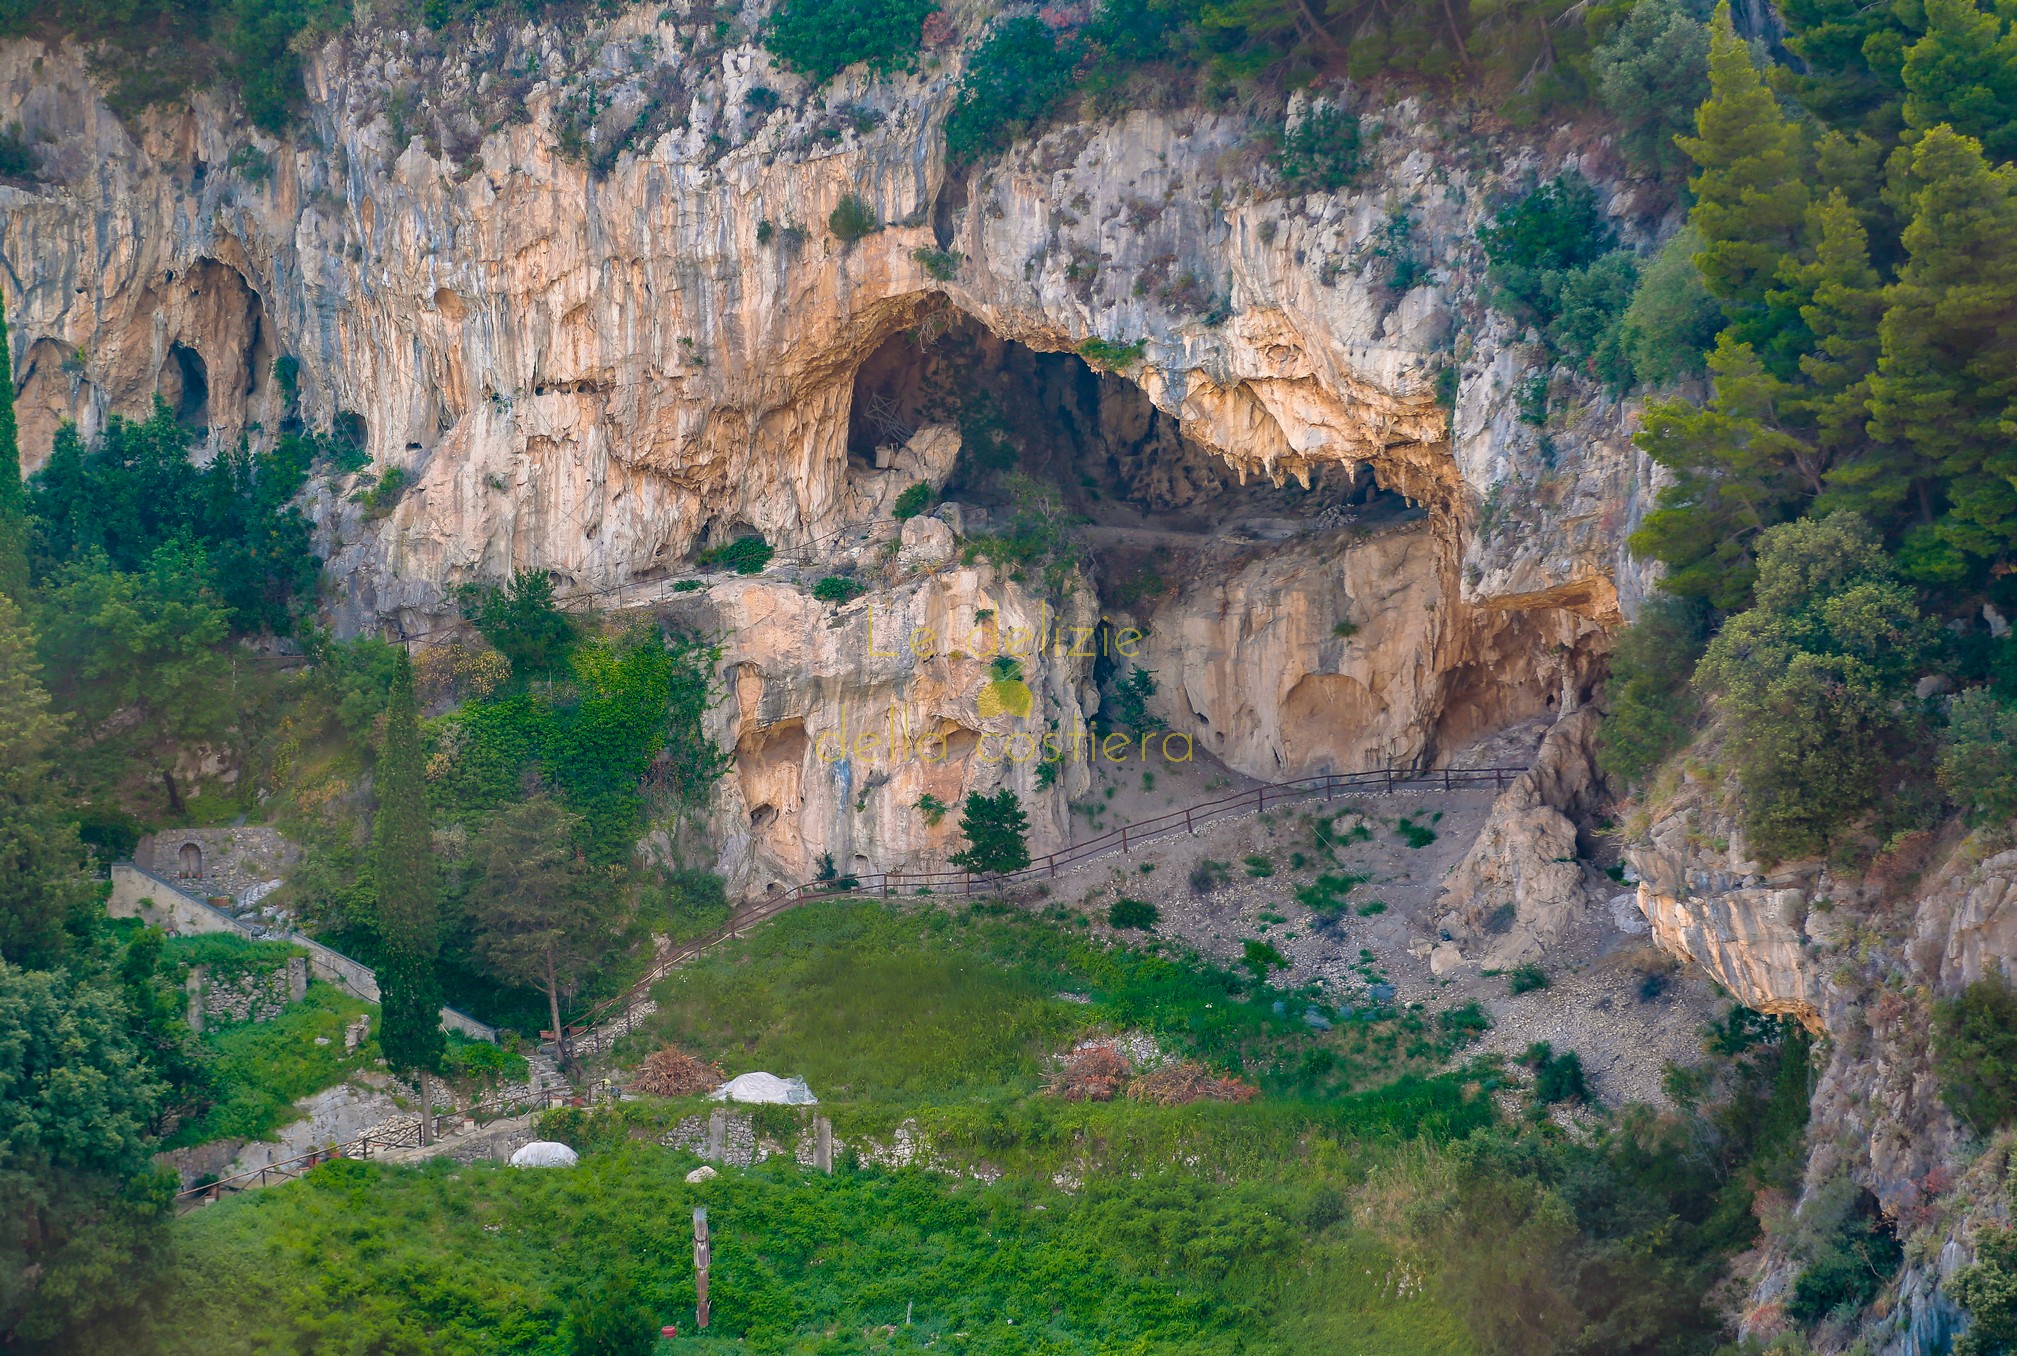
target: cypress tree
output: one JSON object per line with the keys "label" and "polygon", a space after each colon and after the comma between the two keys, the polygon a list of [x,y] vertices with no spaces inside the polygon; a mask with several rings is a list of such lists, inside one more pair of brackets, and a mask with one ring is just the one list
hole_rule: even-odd
{"label": "cypress tree", "polygon": [[5,310],[4,296],[0,296],[0,592],[25,603],[28,580],[26,496],[21,476],[14,405],[13,373]]}
{"label": "cypress tree", "polygon": [[443,998],[436,964],[439,945],[437,891],[423,785],[422,751],[410,658],[403,652],[398,655],[387,712],[386,735],[375,773],[378,804],[374,827],[373,860],[378,900],[378,923],[385,959],[378,976],[381,995],[380,1045],[390,1068],[419,1076],[424,1108],[429,1099],[429,1076],[438,1072],[446,1046],[438,1017]]}

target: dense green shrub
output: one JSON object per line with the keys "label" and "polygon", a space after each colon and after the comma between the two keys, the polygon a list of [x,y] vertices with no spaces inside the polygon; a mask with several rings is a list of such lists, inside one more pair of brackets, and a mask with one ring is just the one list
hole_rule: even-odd
{"label": "dense green shrub", "polygon": [[1508,992],[1515,996],[1548,988],[1550,984],[1549,976],[1538,964],[1524,963],[1508,971]]}
{"label": "dense green shrub", "polygon": [[1521,1056],[1521,1061],[1531,1069],[1533,1078],[1533,1098],[1538,1105],[1545,1106],[1568,1101],[1586,1101],[1589,1095],[1584,1072],[1579,1055],[1572,1051],[1556,1053],[1548,1041],[1532,1043]]}
{"label": "dense green shrub", "polygon": [[1690,227],[1677,232],[1640,272],[1639,281],[1619,324],[1619,341],[1638,381],[1658,386],[1703,372],[1703,353],[1712,346],[1722,323],[1722,312],[1705,287],[1692,258],[1701,248],[1700,236]]}
{"label": "dense green shrub", "polygon": [[1699,704],[1690,681],[1707,640],[1706,610],[1694,601],[1664,595],[1648,600],[1637,619],[1616,635],[1605,692],[1607,710],[1598,735],[1598,761],[1606,774],[1627,783],[1643,783],[1658,765],[1688,741]]}
{"label": "dense green shrub", "polygon": [[1579,174],[1564,174],[1506,206],[1478,233],[1489,263],[1489,279],[1496,291],[1495,304],[1519,318],[1545,326],[1558,311],[1558,295],[1564,275],[1587,268],[1612,251],[1615,236],[1590,183]]}
{"label": "dense green shrub", "polygon": [[1975,1261],[1957,1273],[1947,1289],[1969,1314],[1969,1329],[1954,1342],[1953,1356],[2008,1356],[2017,1350],[2017,1230],[2007,1226],[1990,1225],[1979,1230],[1975,1237]]}
{"label": "dense green shrub", "polygon": [[[1803,1322],[1812,1323],[1831,1317],[1850,1317],[1877,1296],[1902,1263],[1903,1251],[1889,1222],[1883,1218],[1873,1197],[1844,1183],[1841,1190],[1813,1193],[1803,1208],[1803,1232],[1810,1236],[1808,1263],[1795,1279],[1786,1308],[1789,1315]],[[1830,1219],[1804,1218],[1822,1212],[1834,1217]]]}
{"label": "dense green shrub", "polygon": [[947,157],[955,165],[968,164],[1004,149],[1053,114],[1075,92],[1074,67],[1080,54],[1076,42],[1060,43],[1040,17],[1025,14],[998,22],[970,58],[945,125]]}
{"label": "dense green shrub", "polygon": [[784,65],[822,84],[850,65],[866,62],[872,70],[886,71],[908,64],[918,51],[923,21],[935,6],[932,0],[785,0],[764,24],[760,33],[765,46]]}
{"label": "dense green shrub", "polygon": [[892,516],[899,521],[905,521],[926,511],[936,498],[936,493],[927,482],[918,482],[908,487],[898,495],[892,506]]}
{"label": "dense green shrub", "polygon": [[828,228],[833,235],[844,242],[852,243],[880,230],[882,226],[872,207],[858,195],[851,193],[844,195],[828,217]]}
{"label": "dense green shrub", "polygon": [[821,577],[814,585],[811,591],[815,600],[835,604],[845,604],[861,594],[865,587],[851,576],[829,576]]}
{"label": "dense green shrub", "polygon": [[565,671],[579,637],[576,622],[555,605],[552,579],[545,571],[517,570],[504,587],[465,586],[457,595],[462,611],[488,643],[509,661],[514,678],[521,681],[554,676]]}
{"label": "dense green shrub", "polygon": [[738,574],[749,575],[759,574],[765,569],[776,552],[761,536],[746,535],[724,544],[701,552],[696,559],[696,564],[703,569],[717,567],[729,569]]}
{"label": "dense green shrub", "polygon": [[1558,352],[1613,389],[1631,385],[1635,373],[1621,334],[1621,321],[1634,296],[1639,273],[1636,257],[1627,249],[1611,251],[1585,268],[1564,271],[1555,283],[1551,303],[1554,312],[1545,329],[1545,337]]}
{"label": "dense green shrub", "polygon": [[1328,105],[1309,112],[1282,132],[1274,164],[1285,186],[1293,193],[1335,192],[1350,186],[1364,167],[1360,124],[1356,114]]}
{"label": "dense green shrub", "polygon": [[1948,727],[1943,739],[1938,775],[1941,786],[1953,802],[1977,822],[2006,822],[2017,815],[2017,710],[2003,704],[1988,689],[1972,689],[1957,696],[1950,705]]}
{"label": "dense green shrub", "polygon": [[912,256],[925,270],[928,276],[937,281],[950,281],[957,277],[963,256],[956,252],[926,247],[919,247],[912,252]]}
{"label": "dense green shrub", "polygon": [[1109,907],[1107,917],[1108,924],[1116,929],[1153,930],[1160,920],[1160,911],[1155,905],[1138,899],[1123,897],[1116,899]]}
{"label": "dense green shrub", "polygon": [[36,173],[36,163],[32,149],[22,135],[20,125],[0,129],[0,177],[24,179],[32,179]]}
{"label": "dense green shrub", "polygon": [[1955,998],[1936,1002],[1934,1009],[1934,1066],[1943,1097],[1951,1109],[1979,1134],[1985,1137],[2017,1116],[2017,994],[1999,974],[1969,984]]}
{"label": "dense green shrub", "polygon": [[1148,341],[1140,339],[1124,344],[1094,336],[1082,341],[1076,351],[1093,367],[1108,371],[1121,371],[1140,361],[1145,353]]}

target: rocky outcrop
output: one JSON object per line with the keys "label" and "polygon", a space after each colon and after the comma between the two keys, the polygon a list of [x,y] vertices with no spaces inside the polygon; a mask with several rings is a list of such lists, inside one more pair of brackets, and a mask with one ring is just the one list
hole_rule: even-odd
{"label": "rocky outcrop", "polygon": [[[847,604],[825,605],[792,580],[731,577],[659,609],[667,624],[722,638],[726,699],[710,716],[718,741],[736,754],[709,827],[731,885],[757,892],[792,886],[820,875],[939,869],[960,845],[957,810],[966,794],[1012,787],[1032,812],[1032,850],[1040,854],[1063,844],[1068,834],[1067,799],[1091,785],[1088,715],[1094,706],[1090,654],[1074,655],[1073,635],[1091,630],[1097,605],[1081,591],[1059,601],[1041,598],[984,566],[927,571],[906,566],[898,554],[886,585]],[[920,539],[919,528],[886,522],[855,547],[865,566],[886,560],[883,545]],[[1001,655],[1014,659],[1016,678],[1004,679],[994,664]],[[1040,770],[1054,754],[1055,773]]]}
{"label": "rocky outcrop", "polygon": [[[1747,1007],[1796,1018],[1819,1036],[1807,1161],[1799,1209],[1818,1208],[1847,1181],[1872,1194],[1906,1246],[1906,1270],[1856,1335],[1884,1356],[1931,1356],[1945,1350],[1962,1317],[1941,1286],[1972,1258],[1972,1230],[2006,1214],[2004,1157],[1964,1131],[1942,1100],[1932,1058],[1933,1003],[1988,973],[2011,974],[2017,951],[2017,854],[1951,828],[1944,836],[1916,834],[1895,844],[1858,875],[1814,861],[1766,866],[1749,859],[1735,812],[1735,787],[1716,770],[1716,737],[1699,741],[1671,790],[1652,806],[1626,854],[1642,879],[1638,899],[1659,945],[1703,967]],[[1802,1262],[1783,1234],[1760,1254],[1744,1320],[1748,1334],[1768,1338],[1784,1324],[1783,1301]]]}
{"label": "rocky outcrop", "polygon": [[1606,797],[1595,763],[1596,708],[1586,706],[1564,715],[1548,729],[1529,769],[1497,797],[1485,825],[1462,860],[1451,871],[1438,901],[1441,940],[1428,952],[1433,971],[1440,976],[1473,959],[1487,969],[1510,967],[1542,956],[1590,910],[1592,904],[1578,845],[1579,826]]}

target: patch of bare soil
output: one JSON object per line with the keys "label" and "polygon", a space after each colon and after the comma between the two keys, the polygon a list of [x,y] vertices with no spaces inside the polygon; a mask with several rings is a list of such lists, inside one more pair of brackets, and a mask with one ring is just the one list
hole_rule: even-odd
{"label": "patch of bare soil", "polygon": [[[1314,984],[1334,1006],[1419,1002],[1432,1011],[1478,1002],[1494,1021],[1481,1049],[1516,1056],[1535,1040],[1581,1055],[1592,1092],[1605,1104],[1667,1104],[1660,1080],[1664,1066],[1700,1058],[1700,1031],[1720,1004],[1706,979],[1674,968],[1645,938],[1645,927],[1620,885],[1586,863],[1584,915],[1537,962],[1547,985],[1513,995],[1511,977],[1466,965],[1439,979],[1426,961],[1445,910],[1437,906],[1444,879],[1468,851],[1490,812],[1493,791],[1340,795],[1250,813],[1074,868],[1044,887],[1025,887],[1020,898],[1031,908],[1059,905],[1083,915],[1088,931],[1140,944],[1148,934],[1109,926],[1109,911],[1120,898],[1146,901],[1159,911],[1152,937],[1233,965],[1241,964],[1249,941],[1272,946],[1287,964],[1269,977],[1280,988]],[[1080,836],[1160,814],[1214,792],[1224,794],[1254,783],[1201,760],[1184,771],[1128,769],[1094,793],[1104,811],[1080,821]],[[1496,738],[1504,746],[1470,751],[1467,766],[1516,765],[1532,732],[1517,728]]]}

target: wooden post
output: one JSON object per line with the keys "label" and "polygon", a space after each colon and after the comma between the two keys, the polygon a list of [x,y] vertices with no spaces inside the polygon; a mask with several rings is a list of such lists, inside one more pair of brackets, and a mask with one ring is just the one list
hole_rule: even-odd
{"label": "wooden post", "polygon": [[725,1140],[728,1112],[724,1109],[715,1109],[710,1114],[707,1141],[707,1157],[710,1161],[721,1162],[725,1156]]}
{"label": "wooden post", "polygon": [[814,1168],[830,1175],[833,1171],[833,1146],[831,1121],[827,1117],[817,1116],[815,1122]]}
{"label": "wooden post", "polygon": [[704,1331],[710,1324],[709,1276],[711,1253],[706,1206],[695,1206],[693,1212],[694,1252],[696,1294],[696,1327]]}

